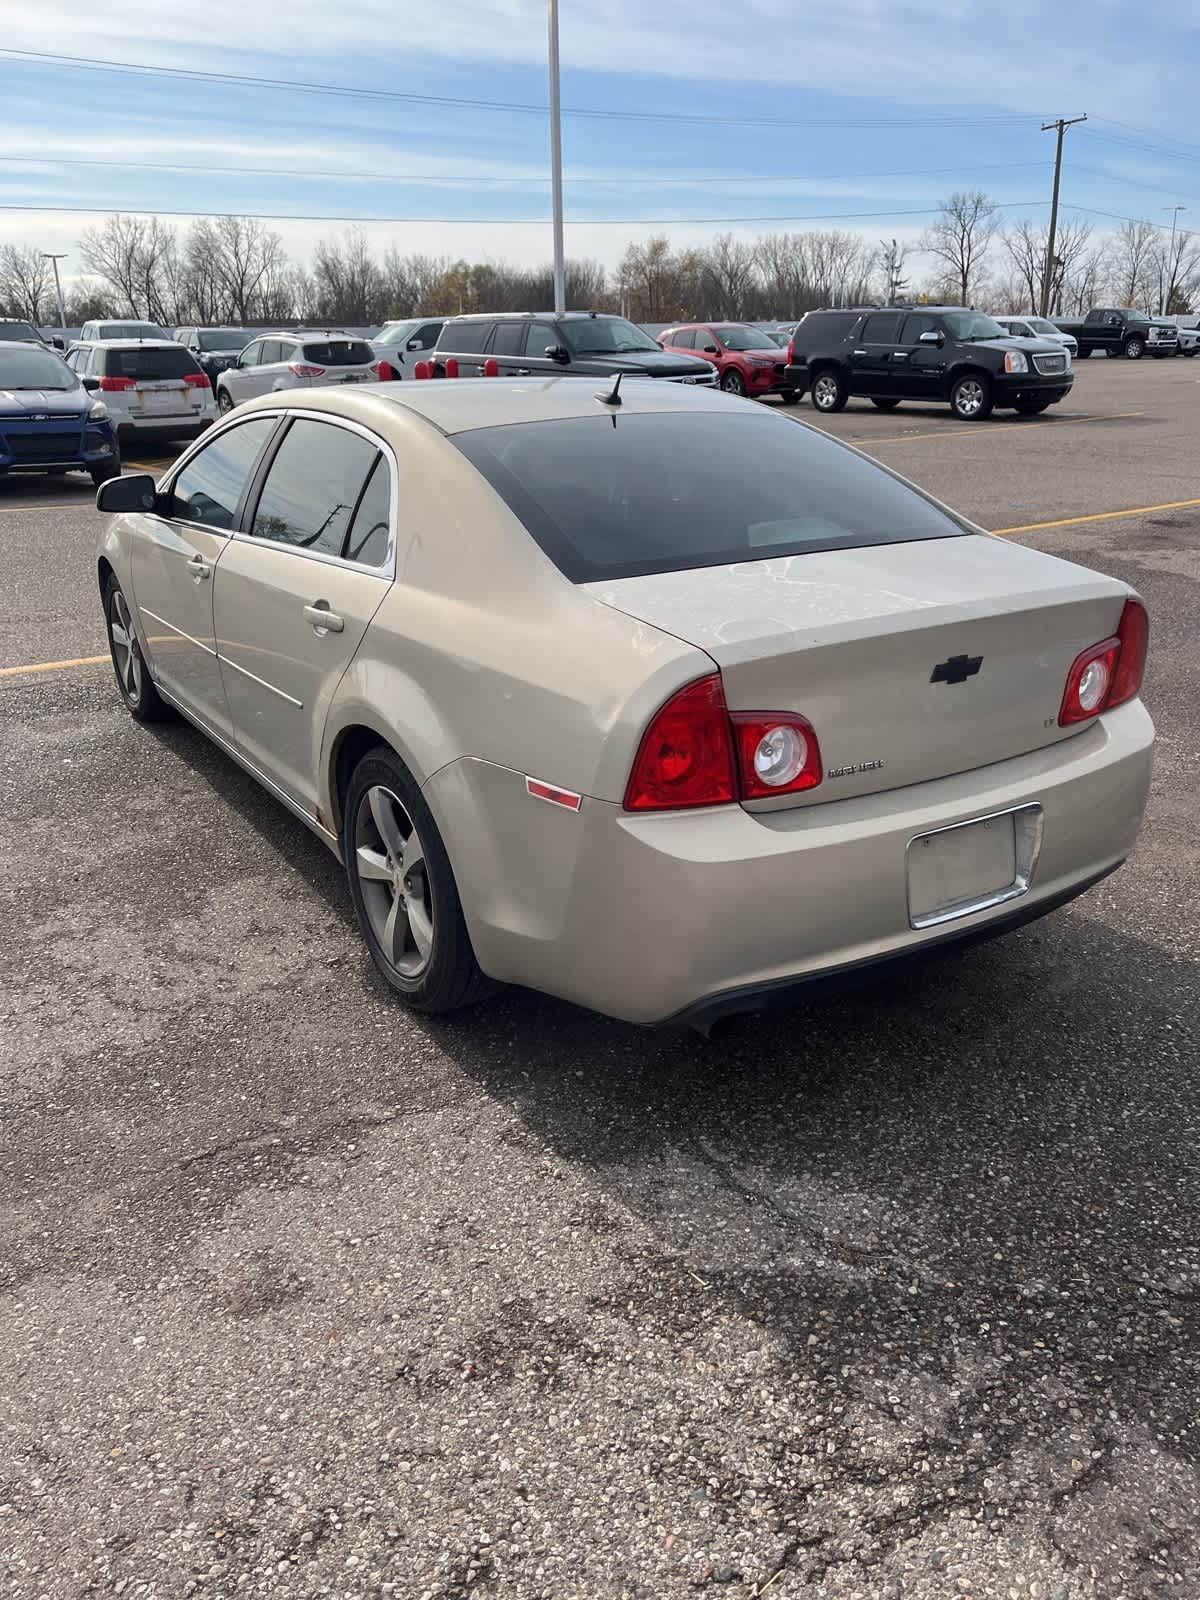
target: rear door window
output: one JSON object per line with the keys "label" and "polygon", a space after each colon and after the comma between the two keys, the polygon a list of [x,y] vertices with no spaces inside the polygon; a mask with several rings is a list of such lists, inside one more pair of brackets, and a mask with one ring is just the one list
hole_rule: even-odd
{"label": "rear door window", "polygon": [[353,514],[379,450],[361,435],[333,424],[300,419],[291,424],[271,462],[256,506],[250,531],[254,537],[325,555],[341,556]]}
{"label": "rear door window", "polygon": [[376,458],[351,523],[343,552],[344,558],[372,567],[383,567],[387,561],[390,521],[390,475],[387,463],[381,453]]}
{"label": "rear door window", "polygon": [[521,355],[524,351],[527,324],[522,322],[500,323],[496,329],[490,352],[497,355]]}
{"label": "rear door window", "polygon": [[371,347],[365,340],[345,339],[316,342],[305,341],[303,348],[303,359],[307,362],[324,366],[367,366],[376,359]]}
{"label": "rear door window", "polygon": [[862,334],[863,343],[894,343],[898,342],[902,316],[901,312],[877,312],[867,317]]}
{"label": "rear door window", "polygon": [[172,344],[166,347],[141,346],[134,348],[109,348],[104,353],[104,371],[107,376],[122,376],[145,382],[179,380],[200,370],[192,354],[183,346]]}
{"label": "rear door window", "polygon": [[262,342],[257,365],[263,366],[280,364],[284,357],[284,346],[280,340],[266,340]]}
{"label": "rear door window", "polygon": [[206,444],[191,459],[173,481],[171,515],[176,520],[201,523],[212,528],[227,530],[234,528],[241,498],[260,454],[276,425],[275,417],[252,418],[226,430]]}
{"label": "rear door window", "polygon": [[688,349],[695,349],[697,336],[695,329],[682,329],[673,334],[667,341],[673,348]]}
{"label": "rear door window", "polygon": [[921,335],[926,332],[937,332],[941,325],[939,316],[928,313],[912,313],[905,320],[901,342],[906,345],[914,345],[919,343]]}

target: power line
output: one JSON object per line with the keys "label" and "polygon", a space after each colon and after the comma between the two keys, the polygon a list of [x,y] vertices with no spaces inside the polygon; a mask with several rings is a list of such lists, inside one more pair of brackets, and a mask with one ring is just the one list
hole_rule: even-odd
{"label": "power line", "polygon": [[[284,177],[302,181],[366,180],[397,183],[468,184],[475,186],[492,183],[514,184],[531,187],[548,185],[549,177],[446,175],[427,173],[358,172],[335,169],[311,173],[293,169],[200,165],[187,163],[120,161],[68,156],[0,156],[0,164],[11,164],[193,173],[223,175]],[[566,184],[623,187],[629,184],[650,185],[666,188],[687,184],[727,185],[742,184],[839,181],[924,176],[941,176],[959,173],[1044,169],[1049,163],[1041,161],[974,167],[960,166],[931,169],[897,169],[888,171],[830,174],[745,174],[669,177],[626,176],[565,178]]]}
{"label": "power line", "polygon": [[[63,54],[0,48],[0,56],[91,71],[129,73],[205,83],[232,83],[240,86],[468,109],[488,110],[545,116],[549,108],[543,104],[444,96],[253,75],[246,75],[115,60],[77,57]],[[806,119],[620,110],[597,107],[562,107],[562,115],[571,117],[699,124],[826,128],[918,128],[1007,127],[1033,125],[1034,116],[1019,114],[975,114],[898,117],[822,118]]]}
{"label": "power line", "polygon": [[1102,169],[1074,162],[1071,169],[1072,173],[1083,173],[1102,178],[1111,184],[1174,194],[1179,193],[1179,186],[1156,184],[1143,179],[1122,177]]}
{"label": "power line", "polygon": [[1093,119],[1105,125],[1123,129],[1154,140],[1164,145],[1175,145],[1200,156],[1200,144],[1178,138],[1174,136],[1109,117],[1100,116]]}
{"label": "power line", "polygon": [[[215,211],[150,208],[122,208],[98,206],[0,203],[0,212],[48,214],[119,215],[194,218],[209,217],[267,221],[330,222],[348,224],[420,225],[465,225],[547,226],[550,218],[474,217],[412,217]],[[670,216],[665,217],[567,218],[572,226],[675,226],[752,224],[856,220],[875,220],[934,215],[942,208],[931,207],[922,209],[800,215],[692,217]],[[996,202],[996,209],[1033,208],[1047,205],[1045,199],[1019,202]]]}

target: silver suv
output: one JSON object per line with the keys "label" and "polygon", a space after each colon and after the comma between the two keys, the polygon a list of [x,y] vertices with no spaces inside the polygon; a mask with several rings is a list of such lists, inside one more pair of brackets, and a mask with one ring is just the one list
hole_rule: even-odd
{"label": "silver suv", "polygon": [[366,339],[340,331],[293,330],[265,334],[253,340],[241,353],[235,365],[226,369],[217,379],[217,408],[226,413],[239,403],[268,393],[291,389],[379,381],[379,359]]}

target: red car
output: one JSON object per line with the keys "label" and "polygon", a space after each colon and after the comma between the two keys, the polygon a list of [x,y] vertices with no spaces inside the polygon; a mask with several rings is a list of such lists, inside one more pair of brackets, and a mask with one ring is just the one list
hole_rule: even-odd
{"label": "red car", "polygon": [[685,324],[665,330],[656,337],[663,348],[702,356],[718,368],[720,387],[733,394],[755,396],[776,393],[787,403],[795,403],[800,392],[785,380],[785,352],[764,330],[747,323],[723,323]]}

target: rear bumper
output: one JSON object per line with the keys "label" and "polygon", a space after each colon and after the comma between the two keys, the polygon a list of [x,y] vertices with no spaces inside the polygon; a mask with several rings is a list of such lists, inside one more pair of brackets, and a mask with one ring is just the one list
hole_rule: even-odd
{"label": "rear bumper", "polygon": [[[1141,702],[1132,702],[1046,750],[955,776],[894,791],[784,811],[749,813],[738,806],[638,817],[613,804],[585,799],[578,814],[526,797],[523,776],[481,761],[459,760],[436,774],[425,789],[451,856],[477,958],[491,977],[536,988],[633,1023],[695,1020],[758,1006],[766,994],[898,957],[925,954],[952,940],[979,938],[1048,912],[1117,867],[1133,848],[1146,803],[1154,729]],[[919,931],[909,925],[906,856],[909,841],[925,832],[1032,802],[1043,807],[1042,845],[1029,888],[1017,899]]]}

